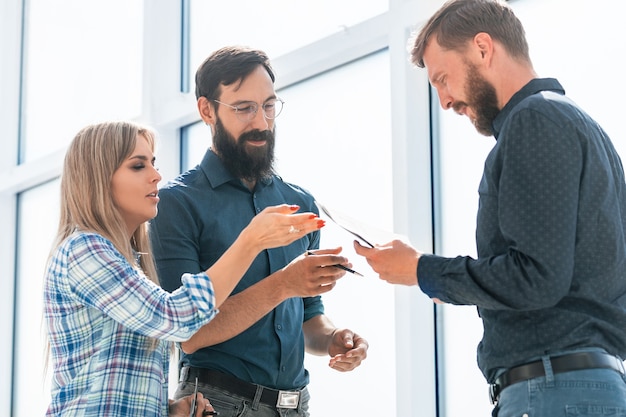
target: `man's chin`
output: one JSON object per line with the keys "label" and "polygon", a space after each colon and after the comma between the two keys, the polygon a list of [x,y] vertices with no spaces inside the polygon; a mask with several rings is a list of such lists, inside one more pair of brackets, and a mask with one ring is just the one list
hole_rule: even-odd
{"label": "man's chin", "polygon": [[489,136],[493,136],[493,131],[491,127],[490,126],[486,126],[477,121],[472,119],[472,122],[475,128],[479,134],[489,137]]}

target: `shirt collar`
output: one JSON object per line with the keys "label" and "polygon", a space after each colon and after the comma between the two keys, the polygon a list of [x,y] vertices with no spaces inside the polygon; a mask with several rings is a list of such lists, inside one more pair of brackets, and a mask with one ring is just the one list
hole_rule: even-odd
{"label": "shirt collar", "polygon": [[543,79],[534,79],[529,82],[511,97],[511,98],[498,114],[492,124],[495,139],[497,139],[500,132],[506,120],[516,106],[526,98],[542,91],[553,91],[564,95],[565,91],[561,85],[556,79],[550,78]]}

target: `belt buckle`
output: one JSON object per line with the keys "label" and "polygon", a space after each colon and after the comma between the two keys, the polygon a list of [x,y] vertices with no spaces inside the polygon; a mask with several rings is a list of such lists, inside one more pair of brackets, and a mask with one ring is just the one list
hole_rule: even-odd
{"label": "belt buckle", "polygon": [[500,389],[498,385],[494,383],[489,385],[489,398],[492,405],[493,405],[497,404],[500,392]]}
{"label": "belt buckle", "polygon": [[279,390],[278,397],[276,407],[278,408],[293,409],[297,409],[299,403],[300,395],[300,391],[285,391]]}

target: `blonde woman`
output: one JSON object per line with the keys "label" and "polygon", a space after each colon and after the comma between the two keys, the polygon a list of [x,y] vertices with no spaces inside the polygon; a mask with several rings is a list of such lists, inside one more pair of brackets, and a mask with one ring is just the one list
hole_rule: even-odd
{"label": "blonde woman", "polygon": [[[159,287],[149,243],[148,223],[157,213],[159,173],[155,167],[155,134],[147,128],[128,122],[109,122],[85,127],[76,135],[66,154],[61,181],[61,213],[58,233],[47,267],[44,290],[44,316],[49,339],[52,370],[52,398],[46,416],[189,416],[192,399],[187,397],[177,401],[168,400],[168,371],[171,342],[186,340],[217,314],[218,308],[259,253],[264,249],[286,245],[323,226],[324,222],[312,213],[296,213],[299,207],[287,205],[268,207],[253,219],[219,261],[206,271],[189,271],[181,277],[182,287],[170,294]],[[210,403],[199,394],[197,417],[212,409]]]}

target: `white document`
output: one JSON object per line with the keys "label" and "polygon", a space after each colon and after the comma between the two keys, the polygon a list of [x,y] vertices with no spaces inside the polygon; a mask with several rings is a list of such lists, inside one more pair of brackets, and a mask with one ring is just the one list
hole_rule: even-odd
{"label": "white document", "polygon": [[353,218],[344,213],[335,210],[331,210],[316,200],[316,203],[321,213],[345,230],[353,235],[363,246],[372,247],[376,244],[384,244],[396,239],[407,241],[406,237],[384,230],[377,228],[359,220]]}

